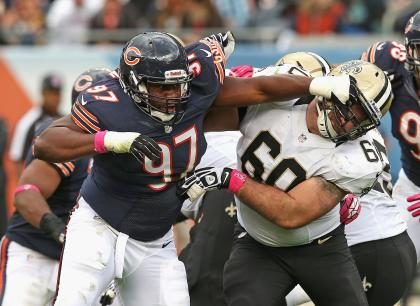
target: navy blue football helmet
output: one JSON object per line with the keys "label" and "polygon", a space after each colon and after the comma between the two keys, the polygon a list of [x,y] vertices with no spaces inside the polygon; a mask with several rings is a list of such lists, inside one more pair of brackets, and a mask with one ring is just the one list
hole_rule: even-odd
{"label": "navy blue football helmet", "polygon": [[420,11],[419,11],[410,18],[405,28],[405,45],[407,53],[407,57],[405,63],[405,68],[410,72],[417,78],[420,78]]}
{"label": "navy blue football helmet", "polygon": [[[133,100],[140,109],[157,122],[166,125],[173,125],[179,122],[183,117],[188,99],[190,95],[192,75],[189,71],[188,59],[184,47],[172,36],[166,33],[158,32],[147,32],[138,35],[133,38],[126,44],[121,53],[119,71],[121,85],[125,91]],[[149,85],[157,85],[163,88],[168,85],[173,86],[179,86],[179,97],[170,97],[152,95],[149,91]]]}
{"label": "navy blue football helmet", "polygon": [[72,101],[72,104],[74,104],[79,94],[83,91],[90,87],[95,83],[106,77],[110,72],[111,74],[111,70],[107,68],[92,68],[85,71],[81,74],[78,77],[74,83],[72,89],[71,97]]}

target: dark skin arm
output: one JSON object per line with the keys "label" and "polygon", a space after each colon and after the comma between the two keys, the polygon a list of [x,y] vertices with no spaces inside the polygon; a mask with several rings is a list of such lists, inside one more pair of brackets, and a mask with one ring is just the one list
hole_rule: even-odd
{"label": "dark skin arm", "polygon": [[224,82],[213,105],[214,107],[225,106],[245,106],[270,102],[290,100],[291,99],[301,97],[309,94],[309,87],[313,78],[303,76],[283,74],[284,75],[266,76],[261,76],[250,78],[243,78],[225,77]]}
{"label": "dark skin arm", "polygon": [[41,193],[33,190],[28,190],[20,192],[15,195],[14,202],[16,209],[22,216],[26,220],[35,227],[39,228],[42,216],[47,213],[52,213],[46,201],[56,190],[61,181],[61,177],[54,168],[44,161],[38,160],[34,160],[24,169],[17,185],[34,184],[40,189]]}
{"label": "dark skin arm", "polygon": [[238,109],[235,107],[218,107],[216,108],[211,108],[207,114],[204,121],[204,131],[207,132],[230,131],[239,129],[239,120]]}
{"label": "dark skin arm", "polygon": [[275,187],[259,183],[253,180],[248,178],[236,195],[241,201],[256,211],[264,217],[277,225],[287,229],[294,229],[306,225],[325,214],[340,202],[347,193],[331,183],[320,177],[312,177],[296,186],[287,193]]}
{"label": "dark skin arm", "polygon": [[94,135],[86,133],[77,126],[72,120],[70,114],[53,122],[40,136],[35,139],[34,150],[35,157],[44,160],[51,162],[62,162],[77,159],[81,157],[96,154],[94,147]]}

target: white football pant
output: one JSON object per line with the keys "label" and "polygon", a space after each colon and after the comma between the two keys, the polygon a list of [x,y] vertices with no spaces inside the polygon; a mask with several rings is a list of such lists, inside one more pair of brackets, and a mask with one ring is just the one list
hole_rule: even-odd
{"label": "white football pant", "polygon": [[7,251],[2,254],[1,262],[5,269],[5,273],[2,277],[4,289],[2,302],[0,296],[0,305],[5,306],[47,306],[52,305],[52,301],[55,295],[57,275],[59,262],[33,250],[25,247],[13,241],[9,241],[5,236],[2,240],[2,251],[6,244],[8,244]]}
{"label": "white football pant", "polygon": [[171,230],[161,238],[150,242],[142,242],[130,238],[125,234],[118,232],[98,216],[85,200],[81,198],[72,214],[67,228],[66,239],[59,277],[58,293],[54,306],[90,306],[93,302],[98,300],[101,294],[112,280],[116,278],[122,304],[126,306],[189,306],[189,299],[185,268],[183,264],[178,260]]}

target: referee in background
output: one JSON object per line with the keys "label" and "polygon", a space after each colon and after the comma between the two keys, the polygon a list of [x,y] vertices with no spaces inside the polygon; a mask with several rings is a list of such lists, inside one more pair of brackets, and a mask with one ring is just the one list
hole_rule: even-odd
{"label": "referee in background", "polygon": [[10,159],[15,162],[18,177],[20,176],[25,158],[34,136],[34,132],[40,122],[49,117],[55,118],[60,116],[58,109],[61,97],[63,83],[61,78],[58,74],[50,73],[43,78],[41,87],[42,99],[41,103],[32,107],[17,123],[11,143],[9,154]]}

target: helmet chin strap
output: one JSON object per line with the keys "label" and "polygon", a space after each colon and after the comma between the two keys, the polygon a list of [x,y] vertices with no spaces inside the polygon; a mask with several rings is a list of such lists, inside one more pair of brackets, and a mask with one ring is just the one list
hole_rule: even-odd
{"label": "helmet chin strap", "polygon": [[338,136],[337,132],[335,131],[329,118],[328,115],[331,111],[329,110],[326,111],[327,116],[325,116],[325,112],[320,110],[318,101],[316,104],[316,109],[318,114],[317,121],[317,125],[320,132],[322,136],[326,138],[330,138]]}

